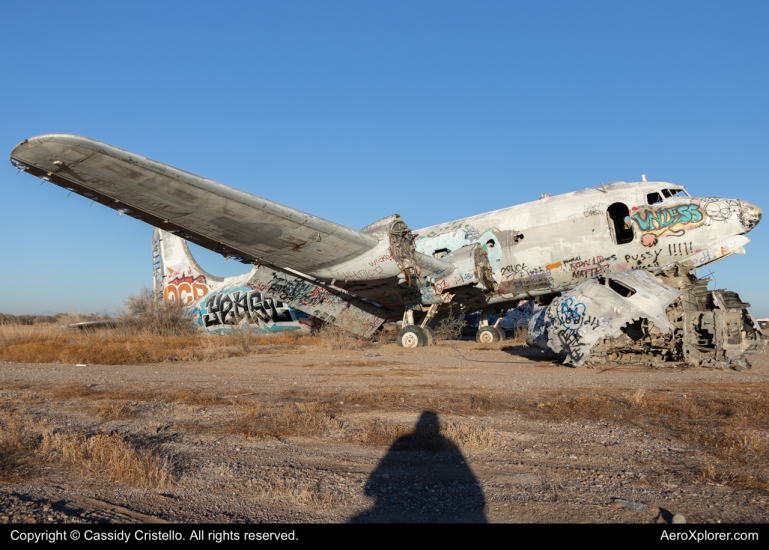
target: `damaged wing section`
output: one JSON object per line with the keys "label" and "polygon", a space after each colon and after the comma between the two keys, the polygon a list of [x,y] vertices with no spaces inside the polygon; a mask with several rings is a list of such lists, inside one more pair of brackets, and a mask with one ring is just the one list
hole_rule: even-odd
{"label": "damaged wing section", "polygon": [[375,237],[190,173],[85,137],[66,134],[46,134],[21,142],[11,153],[12,162],[22,170],[114,209],[125,215],[144,221],[223,255],[248,263],[263,261],[309,273],[356,258],[377,246],[380,242]]}
{"label": "damaged wing section", "polygon": [[603,339],[620,337],[625,327],[643,319],[648,319],[653,325],[650,330],[662,334],[671,334],[673,329],[665,314],[666,308],[682,293],[662,283],[645,271],[634,271],[617,275],[609,279],[601,277],[588,280],[569,292],[557,298],[547,307],[540,310],[530,321],[528,343],[566,356],[565,362],[579,367],[587,361],[592,349]]}
{"label": "damaged wing section", "polygon": [[565,355],[564,362],[576,366],[604,361],[637,362],[658,365],[666,361],[686,363],[697,366],[743,369],[751,367],[745,356],[762,351],[767,341],[758,324],[748,310],[749,304],[742,302],[736,293],[723,290],[707,291],[708,279],[699,279],[678,266],[674,266],[655,277],[644,270],[618,274],[609,279],[602,277],[589,280],[557,298],[548,306],[535,313],[530,322],[527,343]]}

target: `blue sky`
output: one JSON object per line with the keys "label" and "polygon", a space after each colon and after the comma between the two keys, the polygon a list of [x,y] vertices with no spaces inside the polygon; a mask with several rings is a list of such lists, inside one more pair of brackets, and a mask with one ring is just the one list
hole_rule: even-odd
{"label": "blue sky", "polygon": [[[7,154],[21,140],[47,132],[79,133],[357,229],[396,212],[414,229],[537,199],[544,192],[558,194],[617,180],[636,181],[641,177],[686,185],[691,195],[736,197],[769,209],[769,85],[769,2],[508,2],[76,2],[27,2],[4,5],[0,49],[2,67],[0,145]],[[0,170],[0,312],[17,314],[115,310],[127,295],[151,283],[151,227],[12,169],[10,163]],[[752,230],[746,256],[734,256],[712,266],[718,287],[738,291],[760,317],[769,317],[769,293],[766,289],[769,220]],[[244,268],[199,248],[195,253],[204,268],[216,275],[234,275]]]}

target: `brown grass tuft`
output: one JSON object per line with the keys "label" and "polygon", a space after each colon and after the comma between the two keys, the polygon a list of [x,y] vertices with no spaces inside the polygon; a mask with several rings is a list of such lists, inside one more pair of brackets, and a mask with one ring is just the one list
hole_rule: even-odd
{"label": "brown grass tuft", "polygon": [[321,435],[340,428],[341,423],[332,412],[329,405],[316,402],[307,403],[252,403],[237,405],[238,411],[226,432],[244,436],[248,438],[265,439],[281,439],[285,437],[300,435],[310,436]]}
{"label": "brown grass tuft", "polygon": [[293,478],[285,479],[274,476],[270,476],[265,479],[260,479],[255,482],[257,494],[266,500],[298,506],[308,506],[325,510],[334,508],[346,501],[344,496],[319,480],[300,480]]}
{"label": "brown grass tuft", "polygon": [[35,454],[50,462],[58,462],[87,474],[102,476],[113,482],[128,484],[143,488],[168,486],[174,483],[173,468],[167,459],[161,458],[148,449],[138,449],[118,435],[94,435],[89,437],[83,434],[68,434],[45,432]]}
{"label": "brown grass tuft", "polygon": [[413,432],[413,426],[408,426],[401,423],[379,419],[369,419],[358,423],[355,428],[348,432],[345,439],[349,442],[361,445],[375,447],[382,447],[392,445],[398,440],[399,450],[415,450],[438,451],[449,449],[452,443],[461,449],[485,450],[498,445],[501,441],[498,435],[490,429],[475,423],[464,422],[456,419],[446,420],[440,420],[433,426]]}
{"label": "brown grass tuft", "polygon": [[99,417],[104,420],[121,420],[129,417],[133,415],[133,410],[125,403],[113,401],[104,401],[94,406],[92,410]]}
{"label": "brown grass tuft", "polygon": [[137,448],[119,436],[102,434],[89,436],[72,433],[55,433],[48,427],[28,415],[21,416],[4,410],[0,415],[0,479],[7,481],[17,481],[29,476],[39,469],[41,462],[55,463],[86,473],[107,477],[110,481],[142,487],[162,487],[172,484],[174,479],[173,469],[167,459],[161,458],[150,450]]}
{"label": "brown grass tuft", "polygon": [[371,419],[360,422],[356,427],[347,434],[345,438],[348,442],[359,445],[375,447],[382,447],[392,445],[398,438],[406,436],[409,432],[409,428],[399,423],[378,419]]}

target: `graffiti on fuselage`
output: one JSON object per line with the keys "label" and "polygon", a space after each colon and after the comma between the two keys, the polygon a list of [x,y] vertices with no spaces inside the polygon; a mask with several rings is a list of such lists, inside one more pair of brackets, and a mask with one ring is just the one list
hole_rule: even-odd
{"label": "graffiti on fuselage", "polygon": [[[496,231],[493,227],[482,230],[468,224],[451,224],[419,237],[416,241],[416,251],[432,256],[436,250],[446,250],[448,254],[441,259],[449,261],[453,258],[453,252],[474,243],[479,243],[486,252],[491,266],[493,270],[499,269],[502,257],[502,252],[496,237]],[[489,247],[490,240],[495,244]]]}
{"label": "graffiti on fuselage", "polygon": [[211,332],[236,326],[245,326],[258,332],[272,332],[280,330],[294,330],[298,328],[296,312],[279,301],[264,295],[260,292],[243,287],[212,293],[205,297],[195,309],[194,313],[200,325]]}
{"label": "graffiti on fuselage", "polygon": [[700,205],[693,203],[660,208],[643,206],[633,213],[632,218],[642,233],[641,242],[645,247],[651,247],[657,244],[659,238],[667,234],[678,237],[683,236],[687,231],[703,224],[706,220],[706,215]]}
{"label": "graffiti on fuselage", "polygon": [[191,304],[196,300],[206,295],[211,291],[204,275],[195,275],[190,267],[186,271],[169,269],[169,279],[163,291],[165,301],[172,303],[180,303],[185,306]]}

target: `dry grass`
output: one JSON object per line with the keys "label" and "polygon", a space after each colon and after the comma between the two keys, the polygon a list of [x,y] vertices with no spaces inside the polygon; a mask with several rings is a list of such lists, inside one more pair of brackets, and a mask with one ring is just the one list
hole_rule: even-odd
{"label": "dry grass", "polygon": [[101,402],[93,410],[98,413],[102,408],[126,406],[125,401],[160,401],[195,406],[225,405],[231,403],[232,401],[207,390],[183,388],[172,388],[163,391],[142,389],[130,387],[107,390],[97,389],[77,384],[70,384],[56,387],[47,391],[51,396],[60,400],[72,400],[76,399],[90,401],[96,400]]}
{"label": "dry grass", "polygon": [[329,487],[320,480],[302,480],[294,478],[287,479],[268,474],[254,483],[257,494],[262,498],[273,502],[299,506],[308,506],[318,509],[326,510],[334,508],[343,503],[345,499],[343,495]]}
{"label": "dry grass", "polygon": [[409,427],[399,423],[378,419],[370,419],[359,422],[357,426],[347,434],[345,438],[348,442],[359,445],[374,447],[383,447],[392,445],[398,439],[405,436],[410,432]]}
{"label": "dry grass", "polygon": [[[320,345],[321,341],[317,337],[287,333],[280,333],[268,336],[238,331],[231,334],[217,335],[207,335],[203,333],[168,335],[146,331],[136,331],[133,327],[123,326],[86,331],[66,330],[54,325],[0,325],[0,360],[22,363],[45,363],[126,365],[176,361],[208,361],[256,353],[270,353],[272,346]],[[260,350],[259,346],[269,346]]]}
{"label": "dry grass", "polygon": [[[515,410],[519,399],[515,396],[494,391],[457,389],[455,385],[410,384],[406,386],[387,385],[367,391],[341,393],[337,392],[317,395],[313,398],[323,402],[332,404],[341,402],[360,411],[407,412],[430,410],[442,415],[484,415],[489,413]],[[289,392],[285,395],[286,399],[293,394]]]}
{"label": "dry grass", "polygon": [[81,473],[105,477],[113,482],[145,488],[168,486],[174,482],[173,468],[168,460],[160,457],[151,450],[138,448],[120,436],[99,434],[90,436],[69,432],[56,433],[49,427],[30,416],[4,411],[0,415],[0,479],[4,481],[17,481],[33,474],[44,463],[58,464]]}
{"label": "dry grass", "polygon": [[329,405],[317,402],[307,403],[250,403],[236,405],[235,419],[228,423],[227,433],[237,434],[248,438],[263,439],[276,439],[281,440],[285,437],[301,435],[306,436],[324,435],[332,431],[340,429],[341,423],[334,413]]}
{"label": "dry grass", "polygon": [[419,450],[436,452],[449,449],[454,445],[462,449],[485,450],[500,445],[501,439],[493,430],[477,424],[456,419],[441,420],[426,429],[419,429],[396,422],[380,419],[369,419],[358,423],[355,428],[348,432],[345,439],[349,442],[363,446],[382,447],[397,444],[398,450]]}
{"label": "dry grass", "polygon": [[370,342],[366,339],[358,336],[345,328],[326,322],[320,328],[316,333],[318,338],[327,349],[334,350],[361,350],[369,346]]}
{"label": "dry grass", "polygon": [[441,433],[448,439],[452,441],[459,447],[464,449],[481,450],[485,450],[499,446],[501,443],[501,438],[491,429],[481,425],[455,420],[450,420],[441,422]]}
{"label": "dry grass", "polygon": [[7,482],[13,482],[25,476],[29,470],[29,458],[33,452],[35,443],[29,435],[29,431],[24,429],[26,419],[21,419],[14,412],[5,410],[0,413],[0,481]]}
{"label": "dry grass", "polygon": [[103,420],[120,420],[128,418],[133,415],[133,410],[126,404],[122,402],[110,401],[103,401],[92,408],[94,414]]}
{"label": "dry grass", "polygon": [[697,448],[703,453],[695,457],[701,461],[695,467],[702,479],[723,483],[729,481],[769,489],[769,432],[769,389],[760,384],[723,385],[702,384],[697,386],[686,386],[657,390],[638,389],[632,394],[617,395],[618,392],[593,390],[588,393],[554,395],[521,409],[531,417],[556,421],[583,419],[616,422],[664,433]]}
{"label": "dry grass", "polygon": [[89,436],[81,434],[45,432],[35,453],[46,461],[59,463],[83,473],[107,478],[112,482],[132,485],[142,488],[170,486],[174,483],[173,468],[168,460],[159,457],[150,450],[135,447],[118,435],[106,435],[102,434]]}
{"label": "dry grass", "polygon": [[519,345],[523,345],[525,344],[528,331],[528,327],[518,327],[513,330],[512,334],[505,342],[506,344]]}

